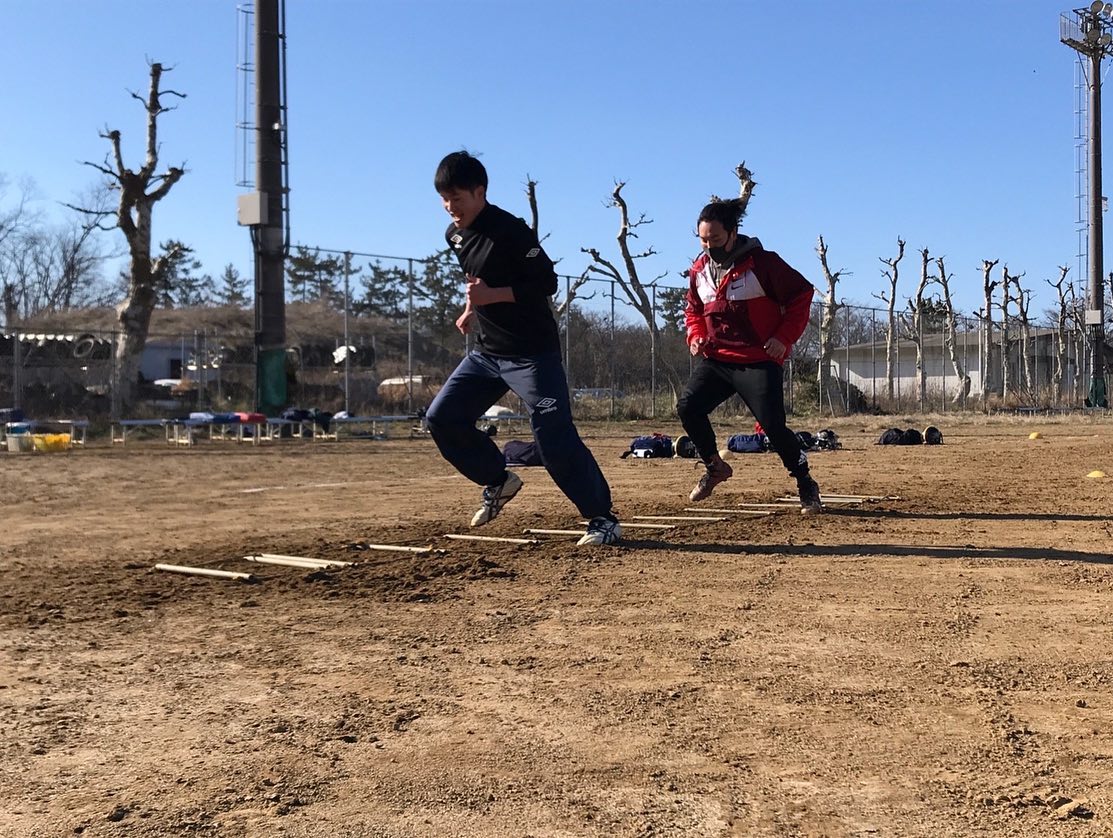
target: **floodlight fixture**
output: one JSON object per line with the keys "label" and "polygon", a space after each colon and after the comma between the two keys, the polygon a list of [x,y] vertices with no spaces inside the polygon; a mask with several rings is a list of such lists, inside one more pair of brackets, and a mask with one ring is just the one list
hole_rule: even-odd
{"label": "floodlight fixture", "polygon": [[1090,6],[1090,12],[1093,14],[1097,14],[1103,11],[1105,4],[1102,0],[1093,0]]}

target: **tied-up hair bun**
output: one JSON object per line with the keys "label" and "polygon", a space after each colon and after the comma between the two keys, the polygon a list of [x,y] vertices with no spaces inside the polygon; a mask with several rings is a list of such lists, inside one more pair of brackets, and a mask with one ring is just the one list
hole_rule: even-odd
{"label": "tied-up hair bun", "polygon": [[710,202],[701,211],[697,223],[708,222],[718,222],[728,231],[737,230],[745,211],[746,201],[741,198],[722,199],[712,195]]}

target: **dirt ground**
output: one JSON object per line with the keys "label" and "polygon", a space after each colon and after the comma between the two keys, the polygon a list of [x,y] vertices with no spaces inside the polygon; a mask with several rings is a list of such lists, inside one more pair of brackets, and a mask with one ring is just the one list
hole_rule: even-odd
{"label": "dirt ground", "polygon": [[[621,547],[579,548],[556,536],[537,546],[448,541],[442,534],[465,531],[479,493],[441,461],[428,438],[240,445],[229,442],[173,450],[156,441],[46,455],[0,455],[0,836],[31,836],[1086,836],[1113,832],[1113,573],[1111,566],[1113,423],[1084,418],[1032,422],[931,418],[946,434],[943,447],[881,447],[873,444],[889,419],[835,421],[846,449],[812,455],[813,471],[825,492],[900,496],[803,517],[793,512],[628,531]],[[618,459],[632,435],[656,429],[642,424],[586,427],[583,433],[610,478],[620,516],[682,514],[696,476],[693,461]],[[525,489],[484,534],[520,535],[523,529],[576,527],[579,518],[541,469],[522,469]],[[735,457],[735,476],[702,505],[714,508],[774,499],[792,487],[774,455]],[[252,565],[240,557],[258,551],[354,560],[352,567],[318,572]],[[156,561],[253,572],[255,583],[182,576],[151,570]],[[400,555],[354,549],[364,541],[435,546],[434,554]]]}

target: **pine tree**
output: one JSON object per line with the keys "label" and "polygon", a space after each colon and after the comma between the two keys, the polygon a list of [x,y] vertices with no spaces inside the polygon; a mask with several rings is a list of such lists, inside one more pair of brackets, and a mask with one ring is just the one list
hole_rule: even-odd
{"label": "pine tree", "polygon": [[401,318],[404,313],[404,304],[408,296],[408,286],[409,280],[407,271],[398,266],[385,267],[379,262],[372,262],[367,265],[369,273],[360,277],[363,289],[362,297],[353,301],[353,310],[359,314],[370,314],[390,318]]}
{"label": "pine tree", "polygon": [[182,302],[183,297],[189,300],[195,280],[191,276],[192,270],[201,268],[200,262],[191,258],[194,250],[178,240],[171,239],[161,243],[158,261],[159,269],[152,275],[152,285],[155,298],[155,305],[162,308],[174,308],[177,304],[188,305],[191,303]]}
{"label": "pine tree", "polygon": [[452,251],[447,248],[438,252],[425,261],[423,273],[415,284],[415,294],[423,303],[419,308],[415,308],[415,319],[430,332],[441,346],[447,347],[456,330],[455,321],[462,311],[465,303],[465,278]]}
{"label": "pine tree", "polygon": [[220,285],[214,296],[219,304],[227,306],[244,307],[248,300],[246,293],[248,286],[248,280],[240,275],[237,269],[230,262],[224,268],[220,278]]}
{"label": "pine tree", "polygon": [[320,249],[311,249],[305,246],[296,246],[293,253],[288,257],[286,271],[289,290],[291,299],[303,302],[321,300],[335,306],[342,302],[341,294],[337,289],[343,278],[343,259],[335,256],[321,258]]}
{"label": "pine tree", "polygon": [[660,316],[664,323],[663,332],[674,335],[685,333],[685,314],[687,302],[686,297],[688,289],[681,287],[661,287],[658,293],[657,302]]}

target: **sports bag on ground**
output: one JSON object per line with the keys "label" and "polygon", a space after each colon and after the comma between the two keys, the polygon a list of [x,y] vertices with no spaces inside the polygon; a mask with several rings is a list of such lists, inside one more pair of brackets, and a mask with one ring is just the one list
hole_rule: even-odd
{"label": "sports bag on ground", "polygon": [[635,437],[632,441],[628,450],[619,456],[624,459],[632,455],[642,458],[667,458],[673,456],[673,445],[670,437],[659,433]]}
{"label": "sports bag on ground", "polygon": [[507,465],[531,467],[532,466],[542,466],[543,464],[539,449],[535,441],[508,440],[505,444],[503,450],[505,460]]}
{"label": "sports bag on ground", "polygon": [[727,449],[734,453],[764,453],[768,448],[768,437],[763,433],[759,434],[736,434],[729,437],[727,441]]}

